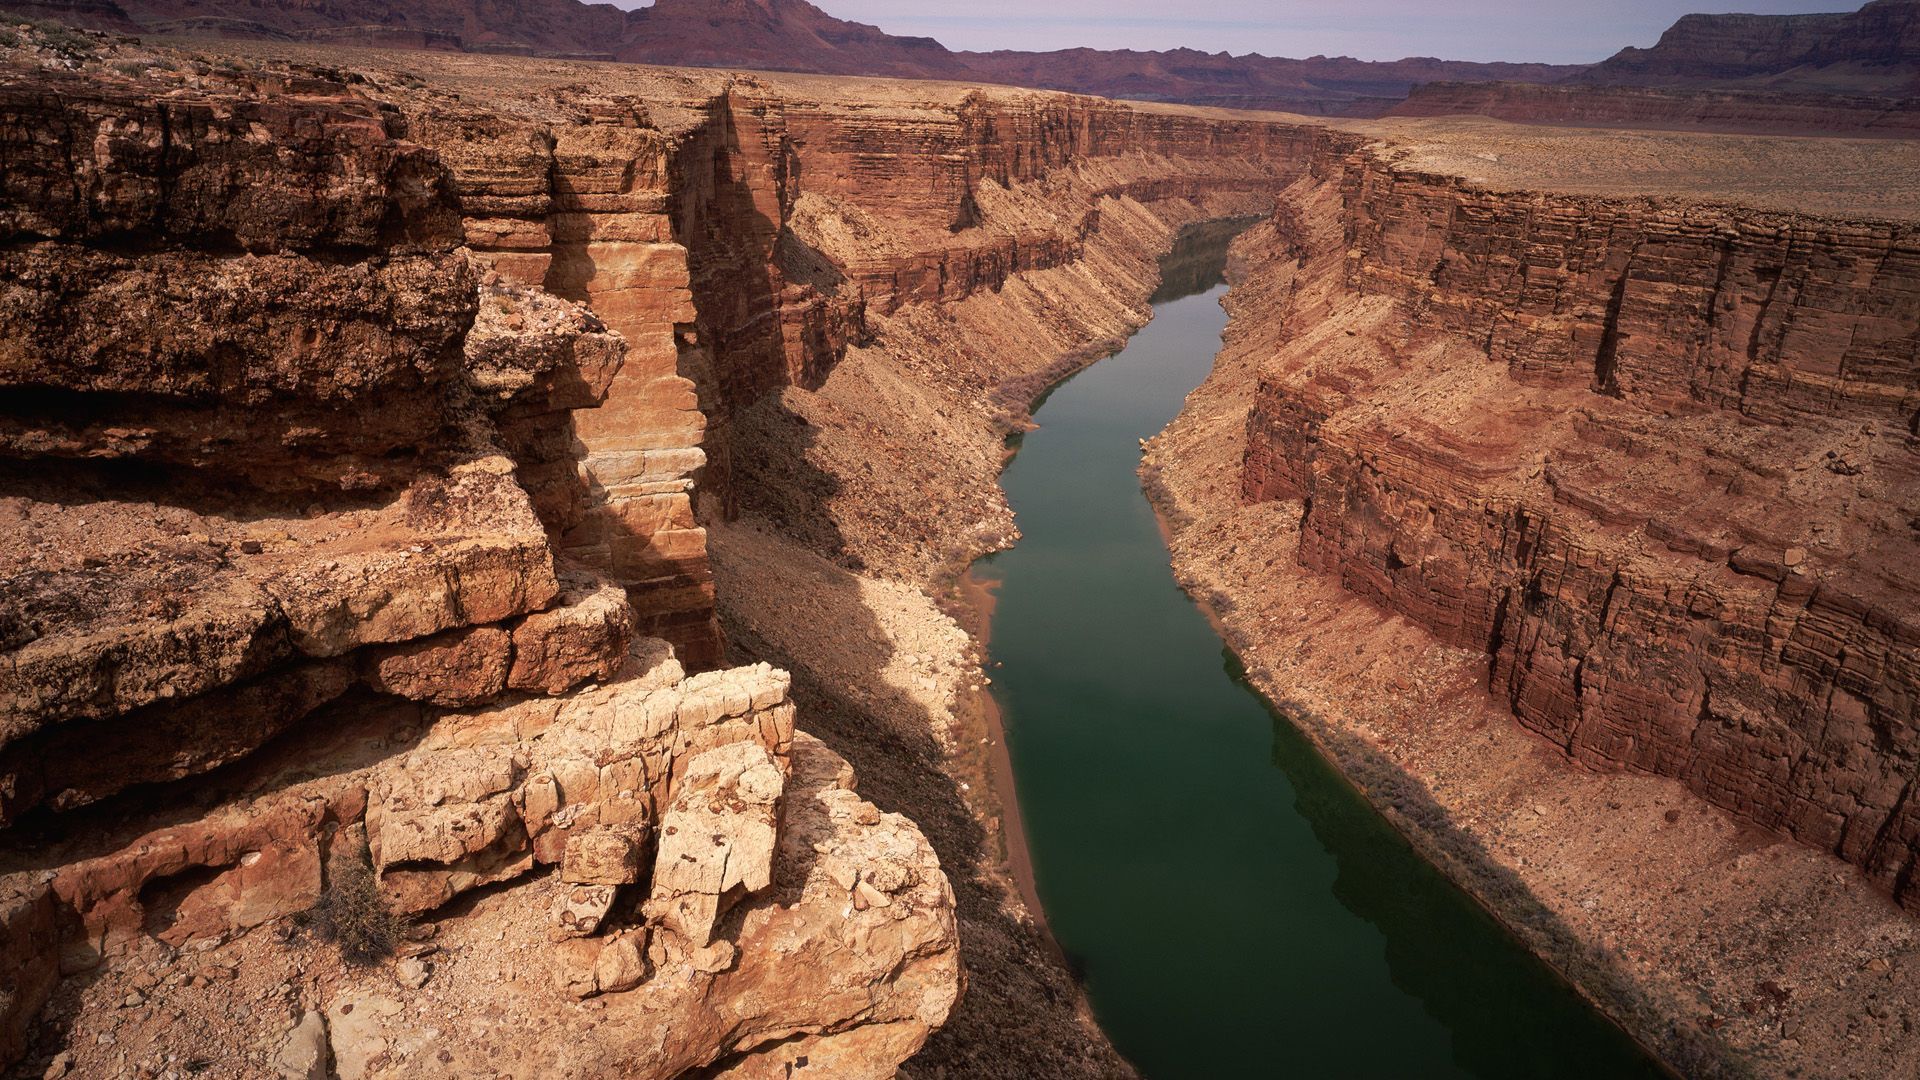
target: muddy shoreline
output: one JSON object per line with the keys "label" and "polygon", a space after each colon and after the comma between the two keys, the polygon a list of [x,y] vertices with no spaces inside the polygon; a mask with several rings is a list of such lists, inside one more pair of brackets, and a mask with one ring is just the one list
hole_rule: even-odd
{"label": "muddy shoreline", "polygon": [[[998,827],[999,846],[1004,865],[1035,923],[1044,931],[1048,922],[1038,894],[1000,708],[997,699],[984,687],[961,694],[962,723],[985,730],[987,767],[985,774]],[[956,579],[953,591],[954,602],[947,608],[984,656],[988,652],[995,599],[992,587],[969,572]],[[1064,963],[1065,955],[1048,932],[1047,937]]]}

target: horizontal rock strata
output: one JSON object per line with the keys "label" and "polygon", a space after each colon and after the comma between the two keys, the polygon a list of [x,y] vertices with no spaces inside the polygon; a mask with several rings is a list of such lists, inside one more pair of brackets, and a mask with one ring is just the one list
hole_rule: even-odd
{"label": "horizontal rock strata", "polygon": [[[414,87],[321,69],[243,65],[110,45],[88,58],[47,52],[35,30],[0,62],[0,397],[0,942],[0,1058],[92,1075],[137,1074],[161,1059],[204,1061],[215,1075],[296,1074],[462,1076],[546,1044],[560,1060],[518,1074],[769,1069],[756,1056],[817,1043],[852,1076],[890,1076],[943,1019],[960,991],[952,895],[932,850],[911,823],[855,797],[846,764],[796,732],[785,674],[763,666],[720,670],[703,532],[691,517],[704,428],[679,341],[698,339],[685,255],[626,166],[675,144],[652,126],[603,124],[548,99],[578,171],[555,170],[569,229],[662,231],[592,251],[604,275],[562,255],[553,281],[515,261],[484,211],[485,185],[435,152],[448,120]],[[507,937],[543,978],[497,991],[519,1021],[501,1029],[470,1004],[475,988],[500,984],[487,960]],[[713,872],[684,870],[680,844],[710,859],[718,837],[726,854]],[[581,1024],[578,1000],[642,1023]],[[462,1033],[429,1050],[409,1041],[428,1028]]]}
{"label": "horizontal rock strata", "polygon": [[1916,680],[1920,680],[1920,536],[1914,529],[1920,478],[1913,422],[1920,405],[1920,235],[1909,225],[1477,190],[1447,178],[1396,172],[1358,154],[1342,162],[1340,237],[1275,234],[1301,260],[1342,245],[1340,336],[1302,315],[1264,374],[1248,423],[1241,491],[1247,500],[1300,499],[1306,508],[1297,558],[1363,596],[1430,627],[1445,643],[1486,652],[1489,686],[1527,724],[1587,763],[1672,775],[1715,804],[1852,862],[1911,907],[1919,822],[1913,802]]}

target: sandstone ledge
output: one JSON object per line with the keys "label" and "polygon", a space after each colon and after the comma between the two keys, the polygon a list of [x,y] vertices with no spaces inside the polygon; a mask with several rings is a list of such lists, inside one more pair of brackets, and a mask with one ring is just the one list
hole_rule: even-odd
{"label": "sandstone ledge", "polygon": [[[221,775],[233,798],[192,822],[151,833],[99,834],[80,852],[41,848],[13,851],[14,874],[29,896],[51,897],[63,938],[53,960],[70,971],[108,962],[92,979],[62,983],[50,1007],[77,1070],[112,1072],[165,1052],[216,1062],[210,1075],[253,1076],[269,1071],[284,1034],[305,1011],[326,1010],[336,1067],[360,1075],[468,1075],[481,1065],[518,1076],[593,1075],[614,1063],[643,1075],[670,1075],[715,1062],[751,1070],[760,1045],[815,1040],[844,1054],[852,1076],[885,1076],[937,1026],[959,993],[951,893],[932,852],[906,819],[881,813],[851,793],[852,771],[816,741],[793,733],[783,674],[761,667],[686,677],[659,642],[640,642],[623,676],[591,692],[439,717],[367,762],[366,730],[402,731],[387,717],[343,718],[332,739],[308,739],[279,766]],[[687,941],[669,928],[634,923],[627,905],[589,936],[551,940],[549,911],[564,883],[535,867],[557,863],[567,835],[626,820],[645,837],[688,763],[715,748],[750,746],[780,763],[781,829],[755,895],[741,897],[711,943]],[[358,835],[371,840],[380,889],[400,907],[429,918],[399,961],[364,969],[338,966],[330,947],[289,921],[334,887]],[[8,932],[42,958],[52,945],[30,905],[9,907]],[[449,897],[490,881],[507,884],[458,912],[438,912]],[[154,1006],[126,1012],[113,1007],[126,997],[153,998]],[[488,1018],[502,999],[513,1002],[509,1026]],[[631,975],[606,958],[628,948]]]}

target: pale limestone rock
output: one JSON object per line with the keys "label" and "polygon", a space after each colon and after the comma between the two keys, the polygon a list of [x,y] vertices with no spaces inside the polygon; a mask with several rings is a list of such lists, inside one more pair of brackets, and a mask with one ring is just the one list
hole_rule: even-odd
{"label": "pale limestone rock", "polygon": [[341,1080],[360,1080],[369,1075],[372,1063],[386,1052],[390,1040],[385,1026],[402,1013],[402,1004],[386,997],[363,995],[340,997],[330,1006],[326,1020],[336,1073]]}
{"label": "pale limestone rock", "polygon": [[601,949],[594,964],[594,977],[597,990],[602,993],[618,993],[633,989],[646,979],[648,968],[644,947],[646,934],[643,928],[609,939]]}
{"label": "pale limestone rock", "polygon": [[431,910],[464,889],[517,876],[533,865],[518,807],[510,796],[520,769],[508,747],[475,747],[413,751],[401,767],[385,777],[368,809],[370,847],[384,890],[398,909],[409,912]]}
{"label": "pale limestone rock", "polygon": [[328,1037],[324,1019],[317,1010],[308,1010],[291,1030],[275,1061],[275,1067],[281,1080],[326,1080],[328,1073]]}
{"label": "pale limestone rock", "polygon": [[395,963],[394,972],[396,981],[402,985],[411,989],[420,989],[430,980],[433,970],[432,964],[419,957],[402,957]]}
{"label": "pale limestone rock", "polygon": [[708,751],[691,760],[661,821],[651,896],[647,914],[700,948],[710,943],[714,924],[740,892],[751,894],[770,886],[777,833],[778,801],[785,782],[775,758],[757,743],[739,742]]}
{"label": "pale limestone rock", "polygon": [[556,896],[553,907],[554,934],[560,937],[587,937],[599,931],[617,896],[618,888],[613,885],[578,885],[562,883]]}

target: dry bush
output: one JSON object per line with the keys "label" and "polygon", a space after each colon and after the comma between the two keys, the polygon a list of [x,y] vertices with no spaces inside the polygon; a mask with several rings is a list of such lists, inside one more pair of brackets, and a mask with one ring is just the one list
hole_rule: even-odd
{"label": "dry bush", "polygon": [[342,959],[352,966],[372,965],[391,957],[405,933],[406,921],[389,908],[375,881],[370,857],[363,846],[354,851],[338,852],[330,861],[327,884],[318,903],[308,912],[311,925],[320,936],[336,946]]}

